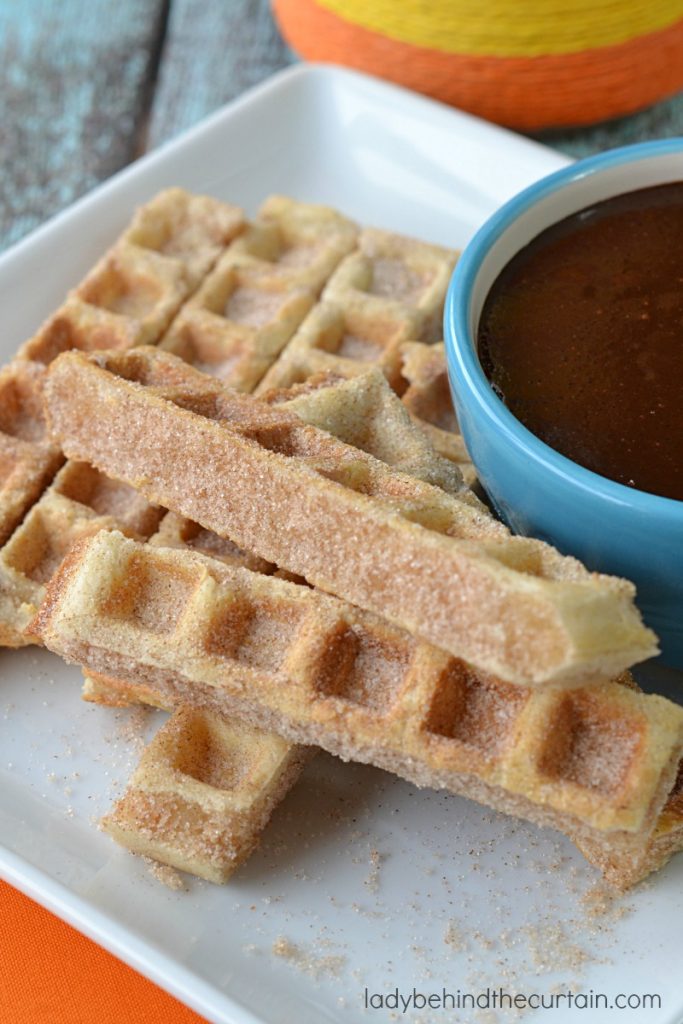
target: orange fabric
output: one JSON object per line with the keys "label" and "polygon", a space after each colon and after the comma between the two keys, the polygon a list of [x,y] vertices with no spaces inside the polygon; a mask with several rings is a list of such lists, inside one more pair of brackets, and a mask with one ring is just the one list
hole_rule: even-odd
{"label": "orange fabric", "polygon": [[2,951],[0,993],[0,1021],[7,1024],[207,1024],[203,1019],[110,954],[7,884],[0,882],[0,918],[2,929]]}
{"label": "orange fabric", "polygon": [[505,58],[451,54],[397,41],[354,24],[319,6],[314,0],[273,0],[273,7],[285,39],[303,58],[340,64],[383,77],[493,121],[526,130],[554,126],[586,124],[627,113],[649,105],[683,88],[683,22],[624,43],[574,53],[526,58]]}

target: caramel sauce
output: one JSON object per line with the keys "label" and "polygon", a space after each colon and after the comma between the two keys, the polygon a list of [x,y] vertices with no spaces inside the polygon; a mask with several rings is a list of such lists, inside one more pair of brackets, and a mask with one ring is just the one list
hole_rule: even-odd
{"label": "caramel sauce", "polygon": [[576,213],[541,233],[510,261],[493,284],[482,311],[478,339],[481,364],[492,385],[514,415],[549,446],[588,469],[625,485],[683,501],[683,181],[621,195]]}

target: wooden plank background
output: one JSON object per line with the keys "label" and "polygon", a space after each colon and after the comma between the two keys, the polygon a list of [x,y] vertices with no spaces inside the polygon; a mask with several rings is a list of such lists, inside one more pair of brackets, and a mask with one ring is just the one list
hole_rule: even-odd
{"label": "wooden plank background", "polygon": [[[2,156],[0,215],[0,249],[7,246],[149,148],[156,147],[245,90],[296,59],[279,37],[267,0],[0,0],[0,152]],[[544,133],[538,138],[575,156],[643,139],[683,134],[683,95],[638,114],[589,129]]]}
{"label": "wooden plank background", "polygon": [[97,0],[0,0],[0,95],[3,101],[0,122],[0,150],[3,162],[0,243],[4,246],[16,240],[134,158],[139,153],[141,128],[152,98],[151,67],[164,31],[166,10],[161,0],[118,0],[112,3]]}

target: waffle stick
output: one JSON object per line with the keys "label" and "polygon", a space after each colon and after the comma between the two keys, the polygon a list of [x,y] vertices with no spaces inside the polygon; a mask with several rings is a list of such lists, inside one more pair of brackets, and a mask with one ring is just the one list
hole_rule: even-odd
{"label": "waffle stick", "polygon": [[[676,782],[660,814],[655,827],[647,842],[633,843],[630,849],[624,849],[623,845],[612,846],[603,834],[595,842],[584,833],[570,836],[589,862],[600,870],[607,881],[618,890],[626,890],[664,866],[671,857],[683,850],[683,762],[681,762]],[[162,697],[160,691],[148,685],[131,683],[91,674],[84,678],[83,698],[102,705],[117,707],[139,704],[159,706],[168,696]]]}
{"label": "waffle stick", "polygon": [[271,195],[262,203],[255,220],[231,245],[223,258],[223,262],[250,265],[275,274],[286,284],[293,288],[304,287],[317,297],[341,261],[356,248],[359,227],[344,215],[327,206],[298,201],[281,195]]}
{"label": "waffle stick", "polygon": [[[589,861],[601,870],[607,880],[618,889],[626,889],[664,865],[674,854],[683,850],[683,762],[681,762],[677,779],[647,844],[636,847],[625,855],[623,850],[613,851],[601,836],[597,843],[584,836],[574,840]],[[153,546],[195,550],[234,566],[241,566],[270,575],[275,567],[262,562],[195,524],[169,512],[165,516],[149,543]],[[83,696],[86,701],[117,707],[140,703],[169,709],[168,698],[150,686],[89,674],[84,677]],[[386,451],[386,441],[381,435],[375,442],[375,455]],[[316,411],[305,404],[300,393],[297,398],[301,403],[299,414],[308,415]],[[390,440],[394,425],[390,414],[387,418],[387,439]],[[639,690],[631,677],[624,677],[624,683],[634,691]],[[164,863],[177,863],[170,860],[168,848],[163,853]],[[336,384],[327,388],[328,395],[335,390]],[[346,389],[349,384],[343,383],[340,388]],[[235,729],[238,725],[233,719],[232,725]]]}
{"label": "waffle stick", "polygon": [[[360,235],[358,249],[344,260],[327,285],[322,301],[313,308],[255,390],[258,394],[299,384],[324,371],[347,377],[363,372],[373,365],[381,369],[399,396],[406,392],[405,402],[421,427],[429,434],[438,452],[462,468],[470,484],[475,476],[457,427],[449,397],[443,345],[422,344],[415,339],[426,337],[430,343],[441,336],[441,319],[446,290],[458,253],[389,233],[366,228]],[[230,247],[234,250],[245,245],[245,235]]]}
{"label": "waffle stick", "polygon": [[146,748],[125,792],[99,824],[115,841],[133,853],[218,884],[225,883],[256,848],[274,810],[297,781],[303,767],[316,753],[315,748],[295,744],[236,720],[187,707],[171,708],[166,698],[152,688],[93,674],[84,675],[83,699],[103,706],[122,707],[139,704],[171,711],[171,717]]}
{"label": "waffle stick", "polygon": [[411,418],[407,410],[378,369],[371,369],[348,379],[329,373],[317,374],[304,383],[285,390],[270,391],[261,396],[261,400],[271,405],[294,412],[299,419],[332,435],[345,443],[372,455],[390,467],[431,484],[479,508],[483,508],[466,487],[458,467],[437,453],[430,440]]}
{"label": "waffle stick", "polygon": [[304,383],[324,372],[347,378],[362,374],[374,366],[381,370],[410,413],[415,422],[427,435],[436,451],[459,467],[469,487],[475,482],[476,475],[460,433],[450,396],[443,343],[430,345],[410,340],[418,331],[416,318],[407,316],[402,321],[384,313],[357,307],[351,301],[345,308],[325,301],[314,306],[279,357],[265,374],[254,393],[268,398],[270,393]]}
{"label": "waffle stick", "polygon": [[[180,189],[168,189],[139,209],[115,245],[37,333],[21,347],[16,359],[0,373],[0,456],[4,481],[0,495],[0,544],[4,544],[52,479],[63,460],[60,450],[45,437],[41,397],[44,368],[60,352],[74,347],[88,351],[104,347],[124,348],[158,339],[181,302],[193,290],[226,245],[243,227],[243,215],[237,208],[208,197],[190,195]],[[0,584],[0,644],[16,643],[16,623],[7,601],[7,578],[3,568]]]}
{"label": "waffle stick", "polygon": [[[617,888],[626,889],[660,868],[676,853],[683,850],[683,762],[681,762],[677,779],[648,842],[627,851],[621,849],[613,850],[602,835],[596,843],[586,836],[572,837],[588,860],[601,870],[606,879]],[[260,567],[250,560],[250,556],[198,526],[169,512],[149,544],[185,549],[190,546],[209,555],[220,558],[230,565],[243,565],[256,571],[269,572],[273,567],[266,564]],[[150,686],[89,674],[84,677],[83,698],[99,704],[119,707],[139,703],[168,708],[169,696]],[[156,858],[177,866],[177,861],[170,859],[168,842],[162,856]],[[632,690],[638,690],[630,676],[626,681]],[[232,721],[233,729],[238,723]]]}
{"label": "waffle stick", "polygon": [[674,783],[683,747],[683,710],[663,698],[641,694],[615,682],[576,690],[537,690],[515,687],[475,672],[460,661],[363,612],[318,591],[217,562],[198,553],[142,545],[117,533],[103,531],[73,547],[54,580],[33,627],[50,649],[94,673],[128,681],[128,698],[140,684],[166,705],[186,704],[278,733],[291,742],[322,747],[339,757],[373,763],[422,786],[445,788],[511,814],[560,829],[577,842],[619,863],[643,854]]}
{"label": "waffle stick", "polygon": [[181,310],[161,344],[162,348],[177,355],[200,371],[216,376],[237,390],[251,391],[290,340],[301,322],[314,304],[321,289],[339,262],[356,244],[357,228],[351,221],[327,207],[298,202],[279,196],[271,196],[262,206],[255,222],[230,245],[214,269],[195,295]]}
{"label": "waffle stick", "polygon": [[152,344],[160,339],[180,306],[194,290],[228,243],[244,228],[242,210],[209,197],[192,195],[177,187],[160,193],[136,212],[130,224],[104,257],[69,295],[65,302],[19,350],[18,358],[48,364],[61,352],[71,349],[90,351],[106,348],[126,349],[139,344]]}
{"label": "waffle stick", "polygon": [[176,710],[146,748],[126,790],[100,824],[118,842],[133,852],[216,883],[224,883],[254,850],[274,809],[295,782],[312,752],[241,723],[234,723],[205,711],[183,708]]}
{"label": "waffle stick", "polygon": [[[205,712],[180,709],[149,745],[124,794],[101,824],[118,843],[138,854],[217,883],[224,883],[254,850],[272,812],[298,778],[301,768],[313,755],[316,749],[288,743],[275,735]],[[168,511],[148,543],[155,546],[199,551],[228,565],[244,566],[256,572],[273,573],[276,567]],[[139,703],[172,710],[157,691],[88,673],[84,676],[83,697],[90,702],[116,707]],[[218,757],[224,766],[220,776],[204,768]],[[197,735],[210,735],[212,742],[203,745],[196,740]],[[183,753],[190,744],[191,760]]]}
{"label": "waffle stick", "polygon": [[641,849],[635,849],[628,854],[619,856],[607,846],[584,835],[575,840],[577,846],[588,860],[601,870],[606,880],[616,888],[622,890],[628,889],[665,865],[671,857],[683,850],[683,761],[680,766],[676,782],[659,817],[655,828],[646,846]]}
{"label": "waffle stick", "polygon": [[427,346],[410,340],[400,345],[400,372],[403,383],[402,400],[414,421],[426,434],[438,454],[456,464],[460,469],[467,485],[472,486],[476,479],[476,471],[472,464],[459,428],[457,417],[450,393],[444,343]]}
{"label": "waffle stick", "polygon": [[444,302],[451,275],[459,254],[455,251],[375,228],[365,228],[359,235],[357,249],[343,260],[325,287],[321,298],[344,309],[359,308],[401,321],[408,317],[417,318],[417,327],[413,333],[413,339],[429,342],[438,341],[442,336],[442,322]]}
{"label": "waffle stick", "polygon": [[158,526],[163,510],[148,503],[140,494],[124,483],[111,480],[85,463],[69,461],[62,467],[53,481],[0,551],[0,640],[4,646],[19,647],[34,641],[23,632],[44,598],[46,585],[73,543],[82,536],[93,533],[102,528],[117,528],[141,541],[150,537]]}
{"label": "waffle stick", "polygon": [[148,203],[137,210],[129,227],[124,233],[121,240],[123,244],[155,252],[168,259],[177,261],[182,267],[188,288],[188,294],[195,290],[210,271],[226,248],[245,230],[246,223],[242,209],[209,196],[190,193],[176,186],[161,192]]}
{"label": "waffle stick", "polygon": [[[303,382],[314,374],[329,370],[348,377],[376,364],[397,389],[400,383],[400,344],[411,339],[425,338],[431,342],[440,336],[443,306],[450,275],[457,258],[457,252],[368,227],[359,233],[358,248],[343,260],[325,287],[321,302],[316,305],[259,385],[259,392]],[[243,245],[241,239],[233,248]]]}
{"label": "waffle stick", "polygon": [[524,686],[558,682],[574,685],[616,673],[657,651],[653,634],[644,627],[633,602],[634,587],[625,581],[596,574],[539,541],[511,536],[504,526],[465,501],[390,468],[370,456],[301,421],[293,414],[228,390],[165,353],[140,348],[131,353],[65,354],[50,368],[45,390],[49,425],[69,456],[85,459],[159,503],[318,586],[386,618],[483,670]]}
{"label": "waffle stick", "polygon": [[201,372],[217,377],[237,390],[250,392],[258,382],[314,303],[314,295],[305,288],[292,288],[290,284],[271,272],[249,264],[228,263],[220,263],[195,295],[181,310],[161,343],[161,348],[178,356]]}
{"label": "waffle stick", "polygon": [[4,545],[0,549],[0,645],[6,647],[27,646],[36,640],[24,632],[44,598],[46,585],[73,543],[82,536],[106,528],[116,528],[141,540],[152,538],[165,546],[190,547],[259,571],[273,571],[275,567],[254,556],[243,555],[236,546],[148,502],[136,491],[124,483],[110,479],[86,463],[68,460]]}
{"label": "waffle stick", "polygon": [[419,318],[409,311],[400,316],[379,312],[375,307],[369,310],[362,304],[349,299],[344,306],[327,301],[318,302],[309,313],[277,360],[264,376],[255,391],[259,395],[275,389],[289,388],[293,385],[303,383],[316,374],[330,372],[342,377],[351,377],[375,367],[381,370],[396,391],[400,388],[401,345],[417,335],[419,328]]}
{"label": "waffle stick", "polygon": [[47,435],[42,403],[42,388],[44,377],[44,368],[35,364],[14,362],[0,371],[0,465],[2,482],[0,486],[0,544],[4,543],[54,475],[63,460],[60,450]]}

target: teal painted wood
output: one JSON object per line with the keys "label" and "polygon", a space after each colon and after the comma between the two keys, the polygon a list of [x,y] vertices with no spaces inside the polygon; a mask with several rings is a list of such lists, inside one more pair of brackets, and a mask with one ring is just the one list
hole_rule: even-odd
{"label": "teal painted wood", "polygon": [[[278,35],[266,0],[29,0],[0,0],[0,157],[3,163],[0,187],[0,248],[5,247],[148,148],[153,148],[295,59]],[[576,157],[633,141],[683,134],[683,95],[635,115],[590,128],[540,133],[537,138]]]}
{"label": "teal painted wood", "polygon": [[149,99],[147,88],[154,51],[164,27],[165,3],[161,0],[0,0],[0,151],[3,163],[0,190],[0,247],[13,242],[131,160],[136,152],[140,127]]}
{"label": "teal painted wood", "polygon": [[282,40],[272,18],[268,0],[173,0],[158,82],[150,119],[149,145],[156,146],[197,122],[201,118],[293,61],[293,56]]}

